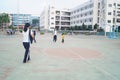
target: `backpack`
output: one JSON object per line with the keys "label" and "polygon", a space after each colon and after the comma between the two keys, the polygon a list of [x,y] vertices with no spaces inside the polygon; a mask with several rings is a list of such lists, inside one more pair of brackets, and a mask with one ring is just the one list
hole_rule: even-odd
{"label": "backpack", "polygon": [[31,30],[29,30],[29,36],[31,45],[33,42],[33,37],[31,35]]}

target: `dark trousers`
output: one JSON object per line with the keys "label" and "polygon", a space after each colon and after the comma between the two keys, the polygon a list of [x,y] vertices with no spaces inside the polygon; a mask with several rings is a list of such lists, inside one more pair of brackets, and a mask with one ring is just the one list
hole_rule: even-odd
{"label": "dark trousers", "polygon": [[57,35],[54,35],[53,38],[53,42],[56,42],[57,40]]}
{"label": "dark trousers", "polygon": [[29,49],[30,47],[30,43],[28,42],[23,42],[23,45],[25,49],[24,60],[23,58],[23,63],[26,63],[27,60],[30,60],[30,53]]}
{"label": "dark trousers", "polygon": [[62,39],[62,43],[64,43],[64,39]]}
{"label": "dark trousers", "polygon": [[36,44],[36,40],[34,35],[34,41]]}

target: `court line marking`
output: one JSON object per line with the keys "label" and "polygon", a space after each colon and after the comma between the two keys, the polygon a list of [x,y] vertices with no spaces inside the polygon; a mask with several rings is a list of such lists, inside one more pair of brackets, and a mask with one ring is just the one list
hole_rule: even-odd
{"label": "court line marking", "polygon": [[[103,69],[96,65],[93,65],[90,61],[87,61],[83,56],[80,55],[77,52],[75,52],[70,49],[69,49],[69,51],[78,56],[81,58],[81,60],[83,60],[85,64],[85,63],[91,66],[92,65],[92,67],[96,68],[97,70],[101,71],[103,74],[110,76],[109,78],[111,79],[112,78],[112,80],[120,80],[110,73],[111,73]],[[111,78],[110,77],[111,77]]]}

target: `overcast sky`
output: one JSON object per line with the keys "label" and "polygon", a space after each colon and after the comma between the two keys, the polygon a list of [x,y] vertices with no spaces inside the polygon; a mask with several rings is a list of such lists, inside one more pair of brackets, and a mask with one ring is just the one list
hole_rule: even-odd
{"label": "overcast sky", "polygon": [[59,9],[65,8],[70,9],[75,7],[87,1],[90,1],[88,0],[0,0],[0,12],[15,13],[21,13],[25,14],[24,13],[29,14],[33,14],[37,15],[35,14],[39,15],[44,8],[44,7],[48,5],[52,5],[57,8],[61,8]]}

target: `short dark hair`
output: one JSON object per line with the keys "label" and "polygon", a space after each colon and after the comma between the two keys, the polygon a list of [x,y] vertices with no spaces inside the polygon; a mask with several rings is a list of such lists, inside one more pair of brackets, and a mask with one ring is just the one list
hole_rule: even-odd
{"label": "short dark hair", "polygon": [[24,28],[24,32],[26,32],[28,27],[30,26],[30,23],[25,23]]}

